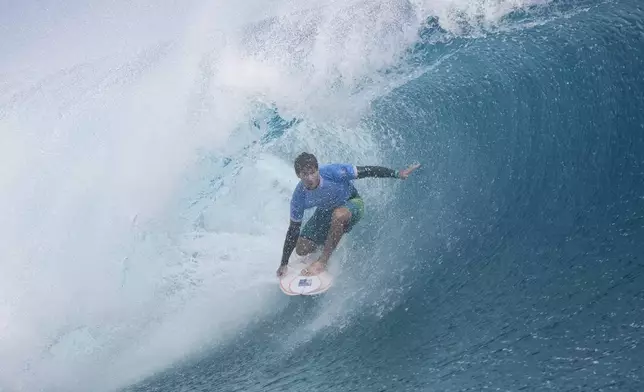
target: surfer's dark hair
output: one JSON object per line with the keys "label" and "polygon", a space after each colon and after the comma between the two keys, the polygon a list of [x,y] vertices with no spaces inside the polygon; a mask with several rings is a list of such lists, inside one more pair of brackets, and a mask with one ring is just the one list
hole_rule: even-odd
{"label": "surfer's dark hair", "polygon": [[294,167],[296,175],[298,175],[306,168],[311,168],[317,170],[318,168],[318,163],[316,157],[312,154],[304,152],[298,155],[294,162]]}

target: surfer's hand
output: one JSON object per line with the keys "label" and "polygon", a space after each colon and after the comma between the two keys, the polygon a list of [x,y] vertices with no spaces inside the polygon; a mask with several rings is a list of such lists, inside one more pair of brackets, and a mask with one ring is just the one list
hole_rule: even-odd
{"label": "surfer's hand", "polygon": [[286,274],[287,270],[288,270],[288,266],[286,265],[281,265],[278,269],[276,273],[277,277],[281,277]]}
{"label": "surfer's hand", "polygon": [[401,170],[399,172],[399,178],[404,180],[405,179],[415,170],[420,167],[420,164],[418,163],[416,164],[410,165],[407,169]]}

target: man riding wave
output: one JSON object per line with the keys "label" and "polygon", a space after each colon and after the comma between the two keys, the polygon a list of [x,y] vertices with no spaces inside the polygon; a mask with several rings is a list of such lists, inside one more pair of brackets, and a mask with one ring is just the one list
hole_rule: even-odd
{"label": "man riding wave", "polygon": [[[281,277],[286,273],[288,262],[294,248],[299,256],[304,256],[315,251],[319,245],[324,247],[320,258],[302,271],[302,275],[316,275],[325,270],[331,255],[338,244],[343,234],[349,232],[362,218],[364,211],[364,203],[353,184],[353,180],[370,177],[381,178],[394,178],[405,179],[421,165],[415,164],[399,171],[379,166],[356,166],[348,164],[330,164],[319,166],[316,157],[312,154],[304,152],[296,158],[294,164],[295,172],[300,180],[293,193],[290,204],[290,222],[284,243],[282,259],[276,275]],[[304,210],[316,207],[314,214],[300,231]]]}

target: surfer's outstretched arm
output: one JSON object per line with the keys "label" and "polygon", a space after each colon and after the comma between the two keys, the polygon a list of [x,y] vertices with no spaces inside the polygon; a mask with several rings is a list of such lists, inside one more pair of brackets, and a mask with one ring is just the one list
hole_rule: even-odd
{"label": "surfer's outstretched arm", "polygon": [[356,166],[357,174],[356,178],[358,179],[371,177],[378,178],[398,178],[399,172],[395,170],[386,167],[378,166]]}
{"label": "surfer's outstretched arm", "polygon": [[380,166],[356,166],[357,172],[356,178],[360,179],[361,178],[373,177],[378,178],[395,178],[406,179],[410,174],[420,166],[420,164],[414,164],[405,169],[397,171],[396,170]]}

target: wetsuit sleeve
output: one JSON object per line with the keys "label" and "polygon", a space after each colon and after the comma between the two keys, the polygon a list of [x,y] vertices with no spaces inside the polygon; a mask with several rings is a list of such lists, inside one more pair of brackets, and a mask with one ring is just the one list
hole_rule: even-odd
{"label": "wetsuit sleeve", "polygon": [[290,257],[296,245],[297,241],[299,237],[301,222],[297,222],[291,221],[288,229],[284,243],[283,249],[283,253],[281,261],[281,266],[287,265]]}
{"label": "wetsuit sleeve", "polygon": [[284,243],[281,264],[282,266],[288,264],[288,260],[296,245],[297,239],[299,238],[300,228],[304,213],[304,196],[299,186],[294,191],[290,204],[290,222]]}
{"label": "wetsuit sleeve", "polygon": [[378,166],[357,166],[357,178],[375,177],[376,178],[399,178],[399,172],[395,170],[384,167]]}

